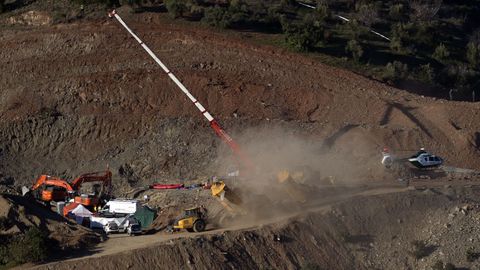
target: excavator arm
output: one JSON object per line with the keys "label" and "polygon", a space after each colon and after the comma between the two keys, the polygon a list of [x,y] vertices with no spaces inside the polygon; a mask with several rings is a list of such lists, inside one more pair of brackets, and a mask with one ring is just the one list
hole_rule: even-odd
{"label": "excavator arm", "polygon": [[81,187],[83,183],[92,182],[101,182],[103,187],[104,187],[109,194],[111,189],[112,183],[112,172],[108,170],[106,171],[105,171],[103,175],[99,174],[102,172],[97,172],[84,174],[75,179],[72,183],[72,187],[73,189],[78,191]]}
{"label": "excavator arm", "polygon": [[41,175],[37,180],[30,190],[33,191],[44,185],[61,187],[67,190],[68,191],[73,191],[73,187],[64,180],[56,177],[52,177],[47,175]]}

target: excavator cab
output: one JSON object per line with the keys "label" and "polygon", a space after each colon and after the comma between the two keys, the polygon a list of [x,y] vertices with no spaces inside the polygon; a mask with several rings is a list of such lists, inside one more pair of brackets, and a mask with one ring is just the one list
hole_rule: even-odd
{"label": "excavator cab", "polygon": [[93,194],[82,194],[78,196],[75,196],[74,201],[76,203],[81,204],[88,208],[92,208],[98,205],[100,201],[99,197],[97,195]]}
{"label": "excavator cab", "polygon": [[64,201],[68,194],[66,190],[64,188],[56,186],[47,186],[42,190],[41,195],[41,200],[45,202],[55,201]]}
{"label": "excavator cab", "polygon": [[207,220],[206,210],[202,207],[196,207],[194,208],[186,209],[175,221],[173,227],[174,230],[178,230],[185,229],[189,232],[201,232],[205,230],[206,226],[206,218]]}

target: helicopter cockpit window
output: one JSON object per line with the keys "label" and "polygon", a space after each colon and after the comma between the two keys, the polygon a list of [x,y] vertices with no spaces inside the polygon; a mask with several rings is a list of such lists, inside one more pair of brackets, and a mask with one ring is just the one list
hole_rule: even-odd
{"label": "helicopter cockpit window", "polygon": [[429,161],[434,161],[434,158],[433,157],[429,157]]}

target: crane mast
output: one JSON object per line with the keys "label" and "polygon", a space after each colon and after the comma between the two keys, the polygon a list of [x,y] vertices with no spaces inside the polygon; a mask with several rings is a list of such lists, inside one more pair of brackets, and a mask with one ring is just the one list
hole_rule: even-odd
{"label": "crane mast", "polygon": [[152,51],[127,25],[117,13],[114,9],[108,14],[110,18],[115,18],[129,33],[141,46],[153,59],[162,69],[168,76],[189,99],[197,108],[200,112],[207,120],[214,131],[229,147],[245,169],[250,170],[254,169],[252,163],[243,152],[239,146],[228,134],[219,124],[205,108],[190,92],[184,85],[168,68]]}

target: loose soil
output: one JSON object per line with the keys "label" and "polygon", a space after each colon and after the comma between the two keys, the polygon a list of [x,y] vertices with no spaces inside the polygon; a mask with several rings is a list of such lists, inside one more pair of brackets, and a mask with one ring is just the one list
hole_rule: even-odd
{"label": "loose soil", "polygon": [[[332,186],[364,185],[367,190],[378,184],[395,183],[394,177],[383,169],[380,162],[382,148],[387,145],[399,155],[406,155],[423,147],[445,158],[447,165],[480,170],[480,104],[450,102],[414,95],[365,78],[351,72],[330,67],[304,56],[273,47],[256,45],[249,41],[261,38],[262,34],[248,33],[215,32],[198,26],[174,24],[162,14],[148,13],[132,15],[120,8],[119,13],[124,19],[242,146],[265,177],[246,180],[237,185],[267,197],[269,203],[279,201],[272,173],[281,167],[306,163],[315,170],[306,184],[321,199],[327,192],[318,186],[328,183]],[[126,196],[134,188],[141,188],[154,182],[170,183],[208,180],[214,175],[222,175],[236,165],[227,147],[219,140],[197,110],[115,20],[93,18],[55,25],[43,16],[48,13],[15,15],[21,23],[0,25],[0,176],[4,185],[2,191],[13,193],[22,185],[30,185],[41,174],[56,175],[70,179],[82,173],[110,168],[114,171],[115,195]],[[73,262],[39,266],[46,269],[143,268],[147,265],[176,269],[256,269],[260,268],[297,269],[313,264],[326,269],[425,269],[438,260],[478,269],[477,262],[467,262],[464,255],[468,246],[478,250],[478,210],[474,188],[442,186],[456,183],[456,179],[432,190],[387,194],[366,194],[304,208],[311,212],[297,211],[299,206],[292,207],[277,220],[268,219],[209,231],[205,234],[149,235],[136,238],[114,237]],[[159,231],[184,206],[204,203],[214,209],[219,203],[206,195],[197,196],[193,190],[168,193],[148,191],[154,205],[166,213],[155,225]],[[412,240],[422,240],[434,247],[428,256],[417,260],[410,255]],[[341,189],[329,194],[343,199]],[[476,177],[469,177],[469,184],[475,184]],[[37,23],[22,23],[34,17]],[[351,194],[352,189],[346,188],[345,194]]]}

